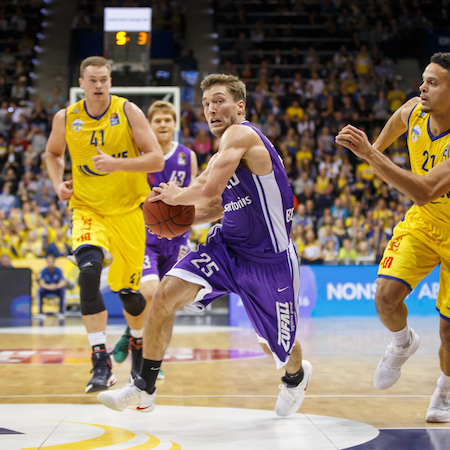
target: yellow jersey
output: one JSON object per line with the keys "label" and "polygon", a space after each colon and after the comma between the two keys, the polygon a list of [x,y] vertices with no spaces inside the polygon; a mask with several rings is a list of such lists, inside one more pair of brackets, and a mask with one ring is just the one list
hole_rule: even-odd
{"label": "yellow jersey", "polygon": [[85,100],[81,100],[66,109],[66,141],[72,162],[72,172],[74,193],[69,204],[69,208],[87,208],[102,216],[123,214],[135,209],[144,201],[150,190],[145,173],[127,172],[100,173],[95,169],[92,159],[97,153],[97,146],[104,152],[116,158],[132,158],[140,155],[140,151],[133,139],[130,125],[124,111],[124,105],[128,99],[116,96],[110,96],[110,104],[106,111],[99,117],[92,117],[86,109]]}
{"label": "yellow jersey", "polygon": [[[429,114],[421,111],[421,103],[419,103],[413,108],[408,121],[408,132],[407,141],[410,157],[412,172],[423,176],[436,165],[448,158],[450,147],[450,129],[438,136],[433,136],[430,130],[429,120],[430,120]],[[426,218],[440,226],[446,228],[450,227],[450,192],[449,192],[421,207],[414,204],[411,210],[415,209]]]}

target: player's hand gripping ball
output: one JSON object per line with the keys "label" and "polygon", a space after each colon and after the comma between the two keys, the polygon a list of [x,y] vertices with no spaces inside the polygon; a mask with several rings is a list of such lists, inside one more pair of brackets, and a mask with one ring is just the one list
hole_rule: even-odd
{"label": "player's hand gripping ball", "polygon": [[169,205],[160,200],[152,202],[148,200],[158,195],[156,192],[152,191],[145,200],[143,206],[143,210],[145,225],[149,230],[150,233],[155,234],[159,237],[172,238],[184,234],[191,226],[194,220],[195,214],[195,207],[192,205],[179,205],[175,206]]}

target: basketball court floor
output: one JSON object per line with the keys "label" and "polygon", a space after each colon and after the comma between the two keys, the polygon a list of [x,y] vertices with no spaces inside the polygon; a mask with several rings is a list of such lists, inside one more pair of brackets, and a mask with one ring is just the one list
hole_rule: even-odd
{"label": "basketball court floor", "polygon": [[[228,327],[204,318],[177,319],[173,338],[163,366],[167,378],[158,382],[157,408],[153,413],[142,414],[129,410],[122,413],[112,411],[99,404],[95,394],[84,394],[84,388],[90,377],[90,354],[84,329],[79,317],[67,317],[64,321],[53,317],[33,321],[31,326],[5,324],[0,329],[0,450],[38,449],[59,450],[121,450],[125,449],[242,450],[328,450],[341,449],[364,450],[450,450],[450,424],[426,424],[425,415],[439,372],[438,355],[438,315],[410,318],[410,324],[421,337],[421,347],[405,365],[399,382],[387,391],[376,391],[372,385],[374,370],[389,340],[389,336],[376,317],[328,318],[301,319],[299,334],[305,357],[313,364],[313,374],[301,411],[288,418],[279,418],[273,413],[282,372],[276,370],[272,361],[262,353],[251,330]],[[118,388],[126,385],[130,367],[129,359],[114,366]],[[111,350],[124,328],[123,322],[111,322],[108,329],[108,346]]]}

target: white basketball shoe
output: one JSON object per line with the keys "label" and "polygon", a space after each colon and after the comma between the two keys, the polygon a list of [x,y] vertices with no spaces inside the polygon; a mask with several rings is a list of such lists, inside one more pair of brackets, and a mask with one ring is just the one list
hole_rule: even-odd
{"label": "white basketball shoe", "polygon": [[139,377],[133,383],[126,386],[126,387],[110,391],[104,391],[97,395],[98,400],[107,407],[116,411],[122,411],[128,408],[140,412],[145,413],[153,411],[155,407],[156,388],[152,394],[147,393],[143,388],[145,387],[145,381]]}
{"label": "white basketball shoe", "polygon": [[436,387],[431,399],[430,405],[427,411],[426,418],[426,422],[437,423],[441,423],[450,422],[450,390],[444,389],[437,386]]}
{"label": "white basketball shoe", "polygon": [[306,360],[302,360],[302,366],[304,373],[303,379],[298,386],[292,387],[287,386],[284,383],[279,386],[281,390],[276,404],[275,411],[278,416],[285,417],[295,413],[300,408],[305,396],[305,393],[309,383],[312,373],[312,366],[310,362]]}
{"label": "white basketball shoe", "polygon": [[377,389],[383,390],[388,388],[395,384],[400,377],[401,373],[401,367],[407,360],[411,356],[417,351],[420,343],[420,339],[413,329],[410,329],[410,338],[408,344],[401,346],[396,346],[393,342],[389,344],[382,359],[379,363],[374,376],[374,387]]}

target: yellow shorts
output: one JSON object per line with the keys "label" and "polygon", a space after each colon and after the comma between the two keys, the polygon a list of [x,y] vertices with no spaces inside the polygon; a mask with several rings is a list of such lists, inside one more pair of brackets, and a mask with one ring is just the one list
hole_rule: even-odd
{"label": "yellow shorts", "polygon": [[386,247],[378,271],[378,276],[397,280],[403,283],[411,290],[439,264],[441,265],[440,272],[440,285],[436,303],[436,308],[444,318],[450,319],[450,229],[443,229],[420,214],[417,210],[408,212],[404,220],[395,227],[393,236]]}
{"label": "yellow shorts", "polygon": [[108,283],[112,291],[116,292],[123,289],[139,290],[145,249],[145,227],[141,207],[126,214],[109,216],[101,216],[87,209],[76,208],[72,213],[72,246],[74,254],[82,247],[90,245],[102,248],[107,259],[109,253],[112,257],[112,261],[108,275]]}

